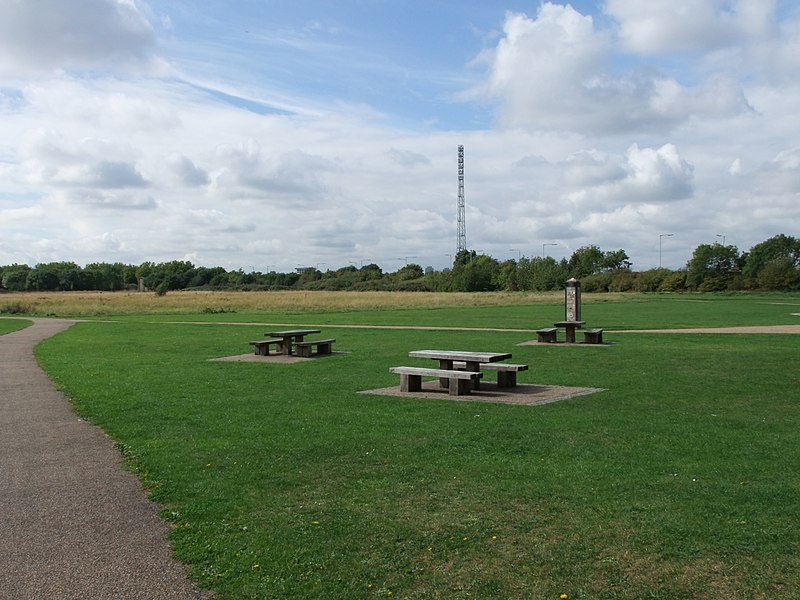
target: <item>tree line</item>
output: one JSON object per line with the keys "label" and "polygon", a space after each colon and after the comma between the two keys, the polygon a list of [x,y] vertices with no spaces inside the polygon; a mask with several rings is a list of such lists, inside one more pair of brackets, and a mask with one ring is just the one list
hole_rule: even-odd
{"label": "tree line", "polygon": [[800,290],[800,239],[780,234],[756,245],[746,252],[740,252],[736,246],[716,243],[697,246],[685,268],[677,270],[661,268],[635,272],[625,250],[604,251],[593,245],[577,249],[570,258],[530,257],[500,261],[492,257],[467,250],[458,252],[451,267],[440,271],[414,264],[407,264],[394,272],[386,273],[375,263],[358,268],[352,265],[324,272],[312,267],[289,273],[228,271],[221,267],[196,266],[187,260],[162,263],[145,262],[137,266],[120,263],[94,263],[81,267],[73,262],[40,263],[32,267],[22,264],[0,266],[0,291],[113,291],[138,289],[140,279],[148,290],[161,294],[174,290],[323,290],[452,291],[546,291],[562,289],[566,280],[576,277],[586,292],[628,291],[652,292],[662,291]]}

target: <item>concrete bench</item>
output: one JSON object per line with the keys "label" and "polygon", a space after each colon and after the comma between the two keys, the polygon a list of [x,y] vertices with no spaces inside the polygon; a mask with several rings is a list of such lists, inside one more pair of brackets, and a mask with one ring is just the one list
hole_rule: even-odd
{"label": "concrete bench", "polygon": [[545,343],[555,343],[557,340],[557,335],[558,327],[552,327],[550,328],[546,328],[540,329],[536,331],[538,338],[538,342]]}
{"label": "concrete bench", "polygon": [[270,354],[269,347],[274,344],[278,353],[281,353],[283,341],[282,339],[268,339],[266,340],[261,340],[248,342],[250,345],[254,346],[255,354],[262,356],[267,356]]}
{"label": "concrete bench", "polygon": [[583,331],[584,335],[584,342],[587,344],[602,344],[603,342],[602,335],[604,330],[600,328],[595,328],[593,329],[588,329]]}
{"label": "concrete bench", "polygon": [[400,391],[405,392],[416,392],[422,390],[422,376],[434,377],[448,380],[449,395],[464,395],[469,394],[475,381],[482,377],[484,373],[478,372],[401,366],[388,369],[392,373],[401,375]]}
{"label": "concrete bench", "polygon": [[313,347],[317,346],[317,354],[332,354],[332,344],[337,340],[333,339],[323,339],[321,340],[311,340],[299,342],[295,344],[297,351],[297,355],[303,357],[307,358],[311,356]]}
{"label": "concrete bench", "polygon": [[[481,371],[493,371],[497,372],[497,386],[500,388],[508,388],[516,386],[516,372],[528,370],[529,366],[525,364],[516,364],[497,362],[499,363],[483,363],[479,366]],[[456,369],[466,369],[466,363],[460,362],[454,362],[452,366]]]}

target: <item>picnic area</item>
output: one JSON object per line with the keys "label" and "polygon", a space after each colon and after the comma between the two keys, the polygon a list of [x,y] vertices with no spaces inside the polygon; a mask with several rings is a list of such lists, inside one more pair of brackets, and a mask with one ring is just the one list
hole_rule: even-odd
{"label": "picnic area", "polygon": [[[496,598],[789,597],[800,585],[798,499],[800,449],[800,395],[795,365],[800,348],[800,298],[797,294],[584,296],[581,318],[587,327],[603,329],[603,344],[538,343],[536,330],[564,319],[562,297],[496,299],[494,304],[470,305],[455,297],[450,304],[335,309],[248,308],[246,294],[227,312],[195,310],[168,313],[79,315],[82,320],[37,346],[36,357],[82,418],[97,424],[111,437],[170,525],[169,540],[175,557],[189,565],[189,578],[223,598],[261,597],[326,598]],[[263,357],[249,343],[291,330],[320,330],[301,340],[334,339],[330,354],[283,354],[275,343]],[[403,389],[399,366],[434,372]],[[459,373],[479,373],[456,395],[449,388]],[[537,393],[553,395],[539,402],[491,401]]]}

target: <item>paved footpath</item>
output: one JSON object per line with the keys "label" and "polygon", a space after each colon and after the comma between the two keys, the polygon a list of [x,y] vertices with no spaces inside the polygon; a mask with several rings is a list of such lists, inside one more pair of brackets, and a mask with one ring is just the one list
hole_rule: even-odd
{"label": "paved footpath", "polygon": [[186,579],[186,567],[171,559],[167,537],[168,525],[156,516],[157,505],[147,499],[137,479],[121,467],[121,455],[100,429],[77,418],[67,398],[61,394],[38,366],[31,351],[38,342],[70,327],[74,322],[51,319],[34,319],[34,326],[0,337],[0,597],[17,600],[170,599],[209,598],[208,593],[199,590]]}

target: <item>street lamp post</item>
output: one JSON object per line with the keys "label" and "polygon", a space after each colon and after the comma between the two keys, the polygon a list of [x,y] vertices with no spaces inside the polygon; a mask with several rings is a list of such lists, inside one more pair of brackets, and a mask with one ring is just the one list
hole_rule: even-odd
{"label": "street lamp post", "polygon": [[663,237],[671,237],[675,235],[671,233],[668,234],[659,234],[659,268],[663,267],[662,266],[662,241]]}
{"label": "street lamp post", "polygon": [[716,237],[718,237],[722,239],[722,245],[725,246],[725,235],[723,234],[716,234]]}
{"label": "street lamp post", "polygon": [[543,243],[542,246],[542,258],[546,257],[545,256],[545,247],[548,246],[555,246],[559,244],[555,243]]}
{"label": "street lamp post", "polygon": [[518,254],[518,263],[521,259],[521,250],[519,249],[511,249],[508,251],[513,252],[517,252]]}

